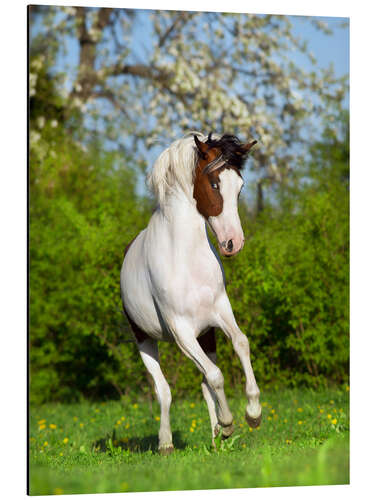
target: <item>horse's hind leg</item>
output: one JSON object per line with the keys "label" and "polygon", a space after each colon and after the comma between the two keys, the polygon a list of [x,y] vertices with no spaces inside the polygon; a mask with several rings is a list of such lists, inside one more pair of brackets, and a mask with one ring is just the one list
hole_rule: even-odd
{"label": "horse's hind leg", "polygon": [[137,343],[141,356],[146,368],[153,378],[155,390],[161,409],[159,436],[159,450],[161,454],[170,454],[173,450],[172,435],[170,425],[170,419],[169,412],[172,399],[170,388],[161,370],[159,361],[157,341],[148,337],[140,343]]}
{"label": "horse's hind leg", "polygon": [[[215,448],[215,443],[214,439],[218,433],[220,428],[218,421],[216,410],[217,401],[214,393],[210,387],[204,374],[201,386],[203,395],[207,405],[210,419],[212,434],[212,443]],[[215,329],[211,327],[207,332],[198,338],[199,343],[205,353],[214,364],[216,364],[216,348]],[[232,431],[233,427],[228,430]]]}
{"label": "horse's hind leg", "polygon": [[146,368],[152,377],[155,390],[161,410],[159,437],[159,450],[161,454],[169,454],[174,450],[171,433],[169,412],[172,399],[169,385],[165,378],[160,366],[157,341],[151,338],[137,326],[124,309],[124,312],[128,320],[133,331],[140,354]]}

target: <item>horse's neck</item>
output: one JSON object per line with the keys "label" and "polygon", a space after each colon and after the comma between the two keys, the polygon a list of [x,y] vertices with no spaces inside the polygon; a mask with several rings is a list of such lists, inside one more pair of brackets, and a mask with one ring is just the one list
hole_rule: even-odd
{"label": "horse's neck", "polygon": [[160,223],[165,227],[170,238],[173,243],[173,247],[179,252],[183,249],[183,252],[189,252],[191,249],[199,247],[209,247],[209,243],[206,230],[205,221],[203,217],[197,210],[195,204],[190,201],[185,195],[179,194],[170,196],[160,218]]}

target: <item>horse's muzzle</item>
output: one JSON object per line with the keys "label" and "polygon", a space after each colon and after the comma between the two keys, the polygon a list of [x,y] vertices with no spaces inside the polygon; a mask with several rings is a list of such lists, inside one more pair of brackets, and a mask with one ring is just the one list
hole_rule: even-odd
{"label": "horse's muzzle", "polygon": [[234,239],[230,239],[226,241],[222,241],[219,246],[220,252],[223,255],[227,257],[231,257],[235,255],[241,251],[244,245],[244,239],[237,241]]}

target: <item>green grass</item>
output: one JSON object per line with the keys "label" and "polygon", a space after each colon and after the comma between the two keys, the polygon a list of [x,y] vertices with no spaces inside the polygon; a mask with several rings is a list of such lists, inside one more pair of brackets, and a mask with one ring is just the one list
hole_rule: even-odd
{"label": "green grass", "polygon": [[218,451],[212,451],[208,413],[203,400],[189,401],[174,400],[171,410],[171,419],[175,450],[171,456],[161,456],[157,453],[158,415],[158,404],[116,402],[92,403],[86,402],[74,405],[52,404],[31,408],[29,445],[30,459],[30,495],[59,494],[226,488],[242,488],[276,486],[344,484],[349,483],[349,394],[346,388],[316,392],[309,390],[288,390],[262,393],[263,419],[260,429],[250,431],[244,419],[245,397],[228,400],[235,419],[236,431],[230,439],[224,442]]}

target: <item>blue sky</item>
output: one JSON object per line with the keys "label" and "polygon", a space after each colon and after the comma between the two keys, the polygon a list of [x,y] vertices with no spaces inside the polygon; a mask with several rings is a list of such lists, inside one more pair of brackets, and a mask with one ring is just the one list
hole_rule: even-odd
{"label": "blue sky", "polygon": [[328,36],[316,29],[313,25],[302,18],[295,16],[289,16],[294,25],[294,33],[307,40],[311,51],[313,52],[317,59],[317,63],[320,68],[328,67],[330,63],[333,63],[336,75],[341,76],[349,73],[349,27],[343,28],[339,27],[344,21],[349,22],[348,18],[342,18],[314,17],[314,19],[325,21],[333,31],[333,34]]}

